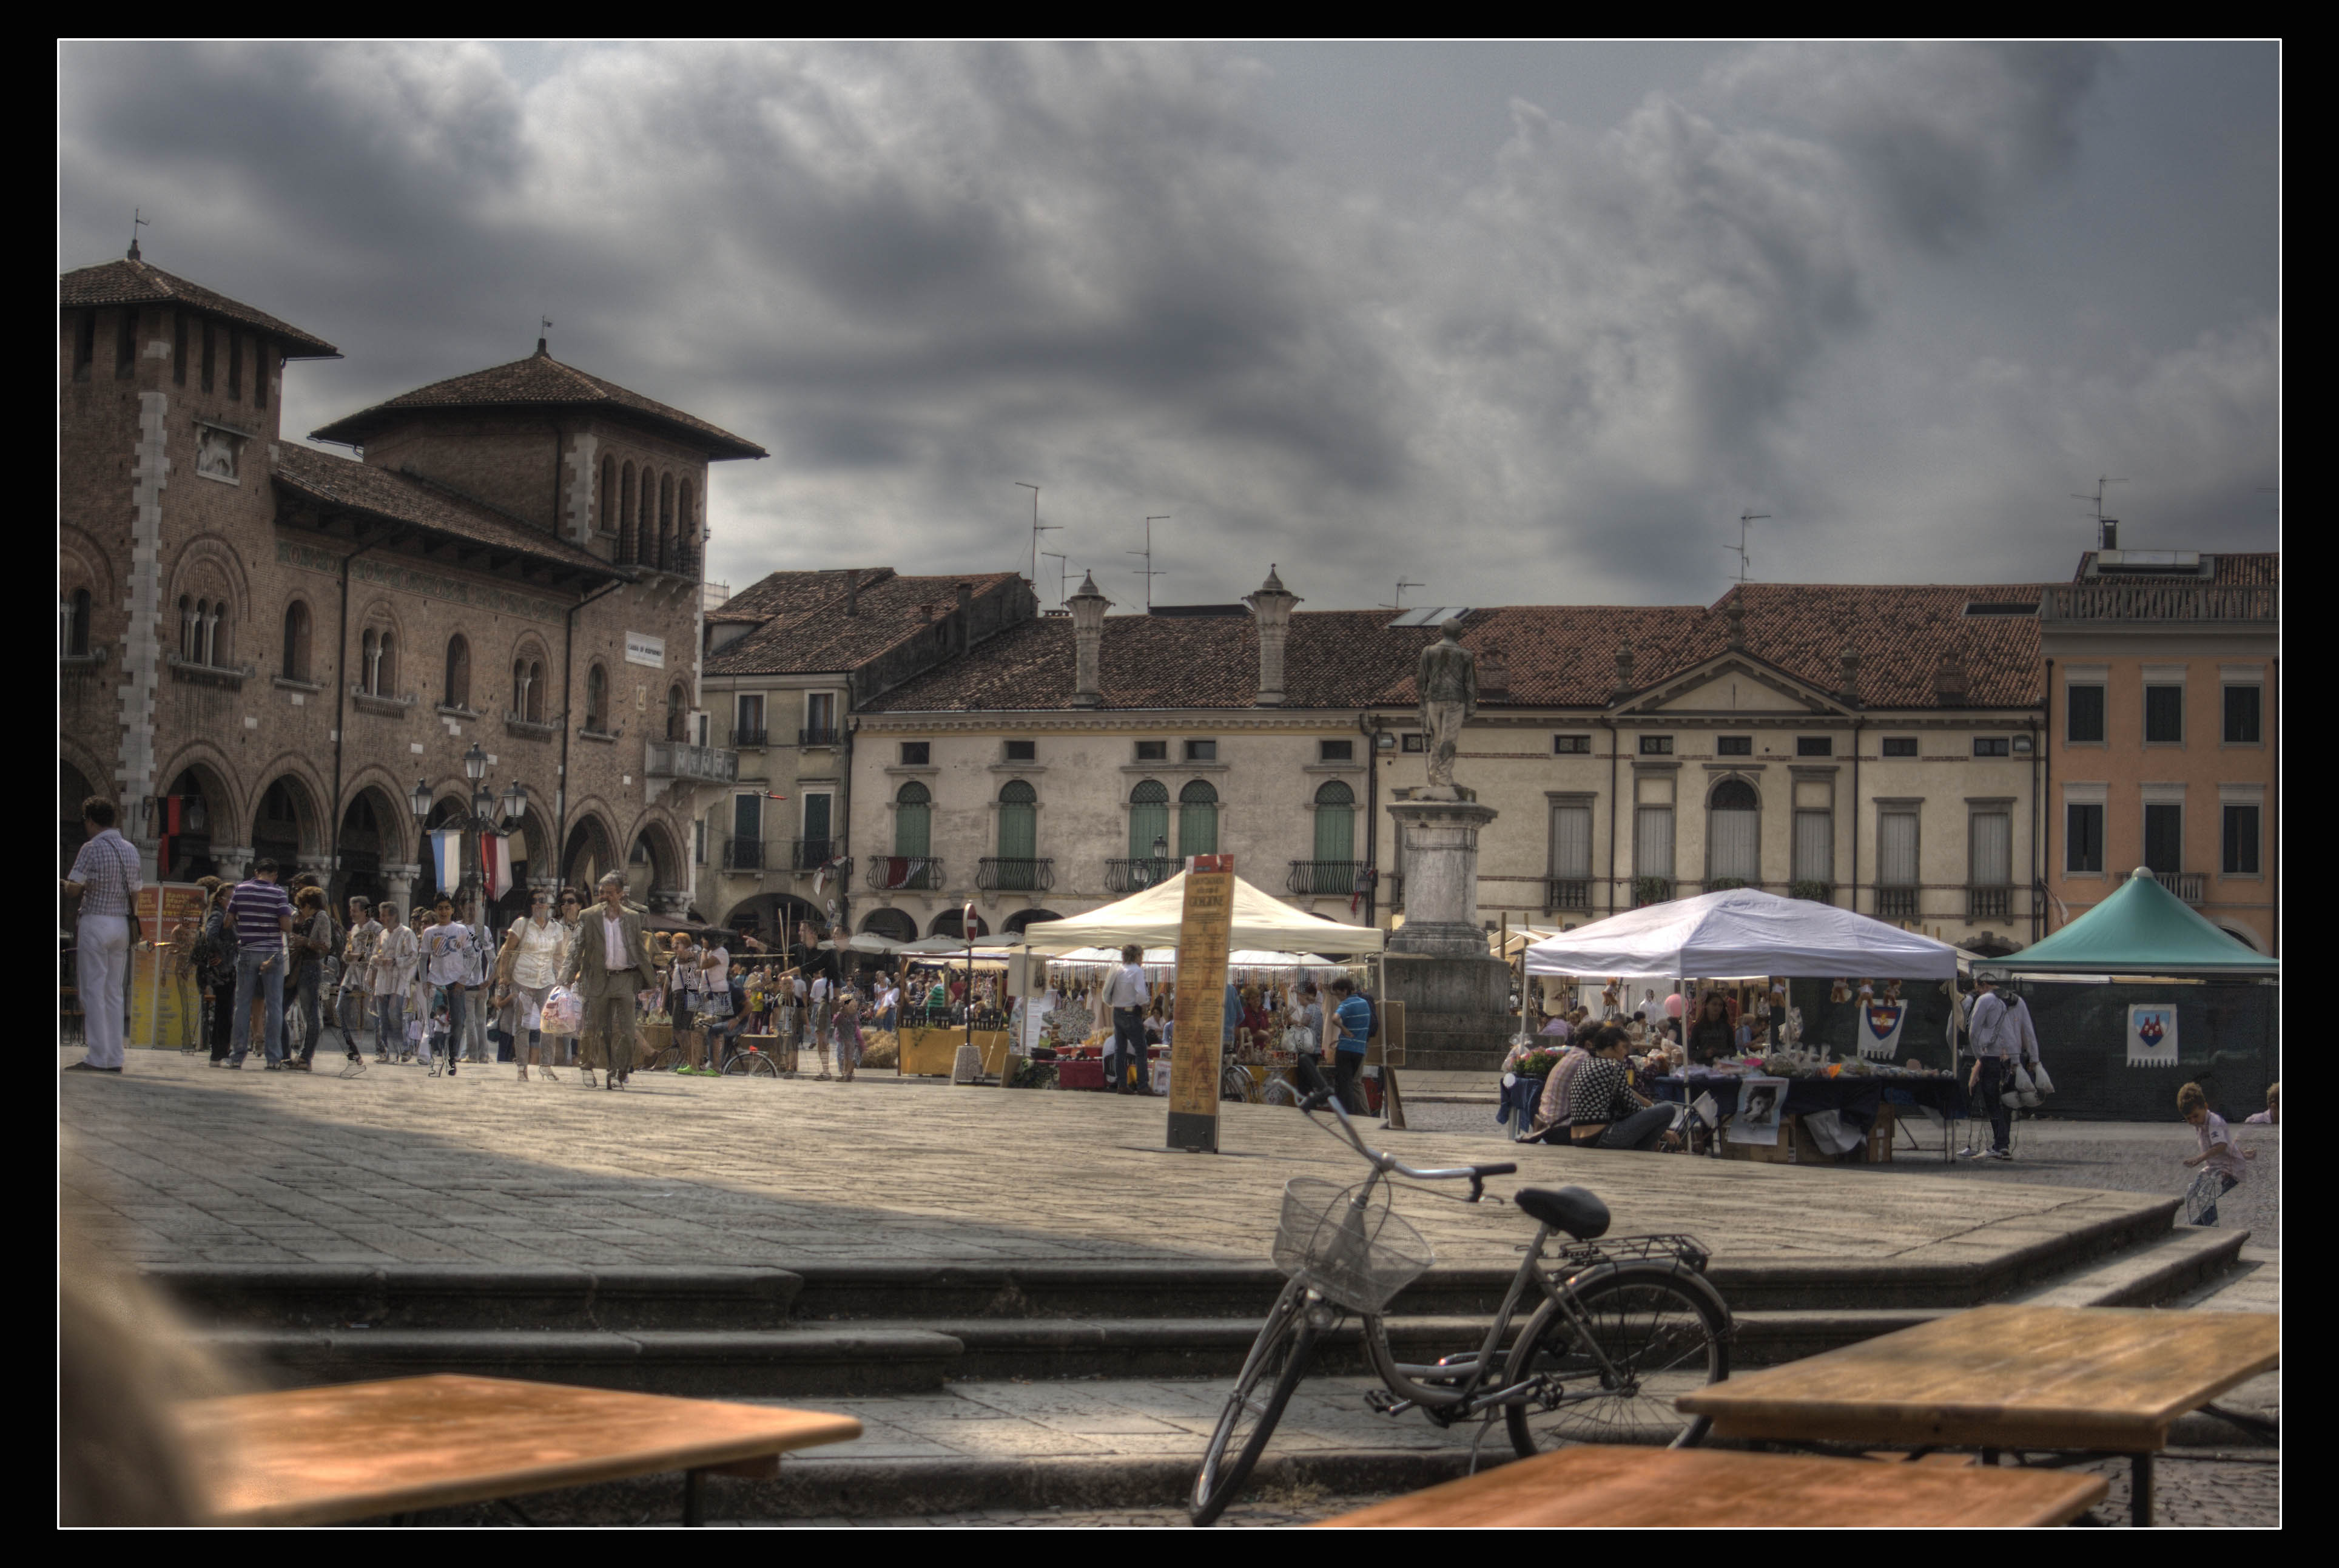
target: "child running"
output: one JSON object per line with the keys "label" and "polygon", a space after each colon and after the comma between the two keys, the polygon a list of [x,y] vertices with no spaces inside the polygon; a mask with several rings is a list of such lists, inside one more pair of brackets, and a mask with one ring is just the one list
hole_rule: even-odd
{"label": "child running", "polygon": [[[2177,1101],[2181,1116],[2196,1129],[2201,1152],[2183,1162],[2188,1169],[2206,1165],[2218,1182],[2218,1199],[2242,1183],[2246,1174],[2245,1161],[2255,1158],[2256,1150],[2236,1150],[2225,1120],[2207,1107],[2205,1094],[2198,1083],[2189,1082],[2180,1087]],[[2212,1201],[2195,1222],[2203,1226],[2217,1225],[2217,1202]]]}

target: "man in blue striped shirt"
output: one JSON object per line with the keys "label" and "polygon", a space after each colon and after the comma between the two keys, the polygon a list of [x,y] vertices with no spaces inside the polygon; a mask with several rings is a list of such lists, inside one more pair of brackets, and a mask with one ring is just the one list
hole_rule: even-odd
{"label": "man in blue striped shirt", "polygon": [[230,896],[227,910],[238,941],[236,992],[231,1020],[234,1049],[227,1066],[239,1070],[246,1055],[251,1010],[255,995],[265,995],[263,1047],[267,1071],[282,1071],[283,987],[286,967],[284,937],[292,925],[293,907],[277,881],[279,868],[272,859],[261,859],[255,866],[252,878],[238,884]]}
{"label": "man in blue striped shirt", "polygon": [[82,899],[76,934],[76,988],[84,1019],[85,1056],[65,1070],[121,1072],[123,1060],[123,1019],[129,955],[128,919],[142,881],[137,853],[115,829],[116,809],[112,802],[94,795],[82,803],[88,836],[62,890]]}

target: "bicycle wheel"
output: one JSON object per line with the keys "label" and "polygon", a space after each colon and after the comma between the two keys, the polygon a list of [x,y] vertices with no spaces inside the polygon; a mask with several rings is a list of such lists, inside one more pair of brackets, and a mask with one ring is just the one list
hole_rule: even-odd
{"label": "bicycle wheel", "polygon": [[1703,1282],[1670,1267],[1624,1267],[1593,1278],[1572,1297],[1582,1327],[1546,1301],[1522,1334],[1505,1371],[1506,1386],[1542,1377],[1544,1389],[1505,1411],[1515,1450],[1523,1457],[1568,1443],[1598,1442],[1683,1447],[1702,1441],[1711,1420],[1678,1412],[1673,1401],[1680,1395],[1729,1376],[1728,1309]]}
{"label": "bicycle wheel", "polygon": [[644,1064],[644,1070],[650,1071],[672,1070],[683,1065],[686,1060],[684,1053],[678,1047],[669,1046],[657,1053]]}
{"label": "bicycle wheel", "polygon": [[734,1060],[744,1060],[746,1064],[745,1071],[748,1076],[763,1078],[777,1078],[778,1072],[776,1065],[769,1056],[758,1051],[743,1055]]}
{"label": "bicycle wheel", "polygon": [[1314,1353],[1315,1331],[1308,1317],[1305,1288],[1296,1279],[1286,1286],[1254,1345],[1207,1448],[1189,1501],[1189,1517],[1196,1526],[1213,1524],[1247,1481]]}
{"label": "bicycle wheel", "polygon": [[1253,1086],[1249,1074],[1239,1066],[1229,1066],[1223,1071],[1220,1090],[1222,1101],[1249,1102],[1253,1092]]}

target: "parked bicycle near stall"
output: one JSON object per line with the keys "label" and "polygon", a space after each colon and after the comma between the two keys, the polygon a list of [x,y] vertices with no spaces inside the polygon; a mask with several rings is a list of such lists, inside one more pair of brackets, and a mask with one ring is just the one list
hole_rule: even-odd
{"label": "parked bicycle near stall", "polygon": [[[1483,1200],[1485,1178],[1515,1172],[1512,1161],[1419,1170],[1367,1145],[1312,1064],[1295,1069],[1309,1120],[1329,1109],[1333,1133],[1372,1167],[1369,1176],[1353,1186],[1307,1176],[1288,1182],[1273,1257],[1289,1277],[1256,1339],[1208,1445],[1189,1503],[1195,1524],[1214,1523],[1249,1476],[1320,1343],[1349,1316],[1357,1317],[1370,1364],[1385,1386],[1367,1394],[1372,1405],[1391,1417],[1416,1408],[1440,1425],[1501,1415],[1520,1457],[1566,1443],[1597,1441],[1686,1446],[1702,1440],[1710,1423],[1674,1408],[1677,1395],[1728,1376],[1732,1320],[1727,1305],[1704,1275],[1709,1251],[1689,1236],[1663,1235],[1602,1240],[1611,1220],[1605,1204],[1583,1188],[1523,1188],[1511,1199],[1538,1227],[1501,1304],[1478,1343],[1426,1364],[1400,1362],[1392,1350],[1384,1315],[1396,1297],[1435,1262],[1429,1243],[1389,1206],[1392,1178],[1424,1183],[1468,1180],[1472,1203]],[[1533,1309],[1515,1337],[1513,1322]]]}

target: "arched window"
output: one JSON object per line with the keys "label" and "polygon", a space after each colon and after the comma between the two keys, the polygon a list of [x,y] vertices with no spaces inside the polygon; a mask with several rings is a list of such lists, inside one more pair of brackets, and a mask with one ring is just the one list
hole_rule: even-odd
{"label": "arched window", "polygon": [[1324,783],[1315,794],[1314,858],[1318,863],[1354,863],[1354,795],[1350,786],[1337,779]]}
{"label": "arched window", "polygon": [[380,634],[378,662],[376,667],[375,695],[385,696],[396,695],[397,673],[395,638],[391,632],[385,630]]}
{"label": "arched window", "polygon": [[642,472],[637,526],[639,548],[639,564],[656,567],[661,565],[657,549],[656,505],[656,488],[654,478],[646,468]]}
{"label": "arched window", "polygon": [[361,642],[361,666],[360,689],[368,694],[378,694],[380,689],[379,673],[381,651],[380,635],[370,627],[363,633]]}
{"label": "arched window", "polygon": [[526,721],[531,689],[528,662],[518,659],[513,666],[512,677],[512,716]]}
{"label": "arched window", "polygon": [[666,739],[671,742],[683,742],[687,740],[686,725],[687,716],[686,694],[681,683],[671,685],[666,698]]}
{"label": "arched window", "polygon": [[224,601],[212,602],[198,600],[199,629],[197,660],[202,664],[216,666],[222,666],[224,659],[224,638],[221,636],[224,607]]}
{"label": "arched window", "polygon": [[1180,859],[1198,854],[1218,853],[1218,794],[1207,781],[1196,780],[1186,784],[1179,793],[1178,853]]}
{"label": "arched window", "polygon": [[460,634],[455,634],[449,641],[445,657],[444,705],[456,708],[469,708],[469,661],[468,640]]}
{"label": "arched window", "polygon": [[1036,792],[1028,781],[1012,779],[1002,790],[999,798],[998,856],[1004,861],[1029,861],[1036,858]]}
{"label": "arched window", "polygon": [[903,784],[897,792],[895,799],[893,854],[900,857],[923,858],[931,854],[931,793],[923,784],[913,780]]}
{"label": "arched window", "polygon": [[179,644],[179,656],[183,660],[192,661],[195,654],[194,610],[192,600],[183,594],[178,601],[181,626]]}
{"label": "arched window", "polygon": [[619,488],[618,509],[618,543],[617,559],[621,564],[633,562],[637,556],[636,515],[636,475],[633,464],[629,461],[623,465]]}
{"label": "arched window", "polygon": [[600,468],[598,506],[599,529],[605,533],[612,531],[616,525],[617,511],[616,496],[617,471],[616,459],[612,457],[605,457]]}
{"label": "arched window", "polygon": [[92,597],[87,588],[76,588],[64,604],[64,650],[68,656],[87,656],[90,652]]}
{"label": "arched window", "polygon": [[522,712],[527,723],[544,723],[545,682],[542,662],[531,660],[528,666],[528,701]]}
{"label": "arched window", "polygon": [[1752,786],[1742,779],[1726,779],[1715,786],[1709,799],[1708,883],[1732,881],[1754,883],[1761,880],[1760,839],[1760,799]]}
{"label": "arched window", "polygon": [[679,482],[676,518],[677,531],[682,537],[695,542],[697,537],[696,517],[694,482],[686,478]]}
{"label": "arched window", "polygon": [[311,616],[305,602],[296,598],[287,605],[284,617],[282,659],[282,674],[288,679],[306,681],[310,678]]}
{"label": "arched window", "polygon": [[1129,853],[1131,860],[1147,860],[1157,856],[1156,843],[1159,840],[1166,852],[1169,823],[1169,796],[1165,786],[1159,780],[1147,779],[1139,783],[1130,795]]}
{"label": "arched window", "polygon": [[673,547],[677,537],[675,527],[675,481],[672,473],[661,475],[659,498],[659,532],[661,542],[661,565],[667,570],[678,570]]}
{"label": "arched window", "polygon": [[205,646],[211,618],[211,605],[207,597],[199,597],[194,604],[192,637],[188,656],[192,663],[206,664]]}
{"label": "arched window", "polygon": [[607,678],[604,667],[597,661],[589,667],[587,684],[585,729],[606,735],[607,716]]}

